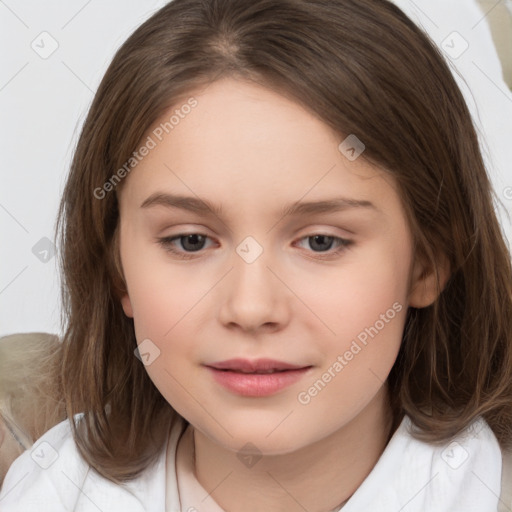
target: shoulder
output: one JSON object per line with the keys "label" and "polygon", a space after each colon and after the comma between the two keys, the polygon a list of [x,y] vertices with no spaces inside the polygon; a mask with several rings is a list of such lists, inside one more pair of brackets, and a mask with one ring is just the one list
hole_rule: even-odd
{"label": "shoulder", "polygon": [[445,512],[497,510],[500,483],[502,454],[497,439],[487,423],[480,417],[458,435],[443,443],[429,443],[419,438],[420,429],[414,425],[410,417],[405,416],[372,471],[349,501],[347,510],[373,510],[376,504],[386,504],[385,510],[399,510],[406,508],[416,511],[427,511]]}
{"label": "shoulder", "polygon": [[[439,445],[430,445],[409,436],[412,431],[412,422],[408,422],[408,440],[410,444],[411,456],[419,456],[424,453],[422,472],[433,481],[424,492],[427,502],[435,503],[441,495],[446,503],[452,502],[452,510],[460,510],[456,507],[464,504],[470,511],[472,505],[475,510],[482,510],[497,506],[498,498],[500,494],[502,466],[502,450],[494,433],[483,417],[479,417],[458,435],[444,443]],[[459,492],[453,493],[454,489],[458,488]]]}
{"label": "shoulder", "polygon": [[79,454],[72,435],[70,421],[66,419],[48,431],[34,443],[33,447],[27,450],[12,463],[4,480],[0,494],[0,507],[7,512],[22,510],[35,510],[40,508],[42,501],[49,510],[56,511],[72,510],[78,494],[80,485],[86,477],[89,467]]}
{"label": "shoulder", "polygon": [[[54,427],[37,440],[33,447],[25,452],[13,462],[5,478],[0,493],[0,511],[5,512],[40,512],[44,503],[44,510],[55,512],[85,512],[101,510],[128,510],[132,512],[149,512],[165,510],[165,475],[166,449],[163,449],[157,461],[143,472],[140,477],[121,485],[117,485],[100,475],[86,463],[80,454],[74,440],[70,421],[67,419]],[[176,422],[170,430],[169,443],[175,444],[182,429],[181,422]],[[75,415],[75,422],[80,420],[80,415]]]}
{"label": "shoulder", "polygon": [[[402,435],[411,448],[413,452],[431,451],[432,459],[429,463],[437,470],[451,474],[451,470],[455,470],[478,463],[479,469],[488,469],[494,475],[499,477],[501,473],[502,450],[494,433],[483,417],[479,417],[456,436],[442,444],[431,445],[415,438],[414,433],[416,429],[410,418],[406,417],[402,426]],[[465,472],[455,471],[459,477]]]}

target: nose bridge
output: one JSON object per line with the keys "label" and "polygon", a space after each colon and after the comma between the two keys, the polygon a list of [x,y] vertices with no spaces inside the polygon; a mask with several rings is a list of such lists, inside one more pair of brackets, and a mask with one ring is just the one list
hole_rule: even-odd
{"label": "nose bridge", "polygon": [[268,267],[273,267],[269,258],[272,251],[266,250],[254,237],[248,236],[236,248],[236,253],[233,258],[233,269],[229,274],[220,311],[221,321],[225,324],[235,323],[245,329],[252,330],[256,329],[261,325],[270,323],[274,324],[281,323],[284,319],[283,314],[285,310],[283,286]]}
{"label": "nose bridge", "polygon": [[268,268],[270,262],[268,256],[269,252],[255,246],[253,242],[242,242],[236,249],[237,256],[234,259],[234,266],[232,278],[232,283],[235,289],[241,289],[244,293],[257,294],[267,291],[271,291],[272,284],[270,281],[271,273]]}

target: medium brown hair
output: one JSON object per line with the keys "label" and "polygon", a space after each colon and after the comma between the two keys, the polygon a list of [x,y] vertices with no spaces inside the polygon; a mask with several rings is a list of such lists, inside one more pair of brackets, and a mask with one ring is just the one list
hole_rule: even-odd
{"label": "medium brown hair", "polygon": [[140,26],[118,50],[100,85],[82,129],[60,207],[58,225],[62,241],[63,299],[66,324],[62,377],[69,418],[82,411],[85,421],[72,431],[82,456],[102,475],[119,483],[139,475],[161,452],[170,423],[178,416],[153,384],[140,360],[133,355],[136,347],[133,320],[124,315],[119,299],[125,289],[117,243],[119,215],[116,190],[99,199],[92,192],[106,183],[125,164],[155,121],[190,91],[226,76],[252,81],[283,93],[308,109],[343,137],[354,133],[367,146],[363,158],[390,173],[396,181],[415,241],[415,254],[437,272],[437,255],[445,254],[450,266],[450,277],[438,299],[429,307],[408,310],[401,349],[388,379],[395,426],[406,413],[418,429],[417,438],[439,443],[460,432],[481,414],[504,447],[512,443],[512,276],[510,256],[493,207],[495,197],[484,166],[471,115],[449,68],[435,44],[394,4],[381,0],[173,0]]}

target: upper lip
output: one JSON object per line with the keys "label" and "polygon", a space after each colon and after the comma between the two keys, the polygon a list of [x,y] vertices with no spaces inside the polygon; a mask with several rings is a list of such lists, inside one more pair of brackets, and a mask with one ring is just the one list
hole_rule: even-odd
{"label": "upper lip", "polygon": [[264,358],[253,360],[238,358],[213,363],[206,365],[215,369],[251,372],[274,370],[291,370],[304,368],[307,366],[296,365],[276,360]]}

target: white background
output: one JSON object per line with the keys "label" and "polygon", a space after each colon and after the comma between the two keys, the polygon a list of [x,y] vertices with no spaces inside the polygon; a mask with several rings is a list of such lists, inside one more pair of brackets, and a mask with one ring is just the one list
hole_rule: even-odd
{"label": "white background", "polygon": [[[3,50],[0,71],[0,141],[1,145],[0,186],[0,335],[22,332],[44,331],[60,334],[60,283],[56,257],[44,262],[32,250],[45,237],[55,242],[54,226],[60,197],[79,130],[99,82],[115,51],[136,27],[164,4],[166,0],[112,0],[105,2],[81,0],[64,1],[0,0],[0,41]],[[512,171],[512,94],[502,79],[500,64],[492,43],[485,12],[481,11],[472,0],[395,0],[397,4],[427,31],[440,47],[456,55],[468,44],[467,50],[455,58],[447,57],[460,71],[468,85],[461,84],[481,136],[482,148],[497,195],[509,211],[512,205]],[[511,225],[500,206],[499,214],[507,237],[511,241]],[[58,44],[56,50],[49,56],[43,55]]]}

